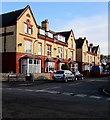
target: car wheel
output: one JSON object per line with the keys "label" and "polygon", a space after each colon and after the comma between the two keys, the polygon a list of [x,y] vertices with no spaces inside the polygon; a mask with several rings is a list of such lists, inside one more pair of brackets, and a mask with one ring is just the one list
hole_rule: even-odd
{"label": "car wheel", "polygon": [[65,80],[66,84],[68,81],[68,79],[66,77]]}
{"label": "car wheel", "polygon": [[76,76],[75,80],[77,81],[78,79]]}

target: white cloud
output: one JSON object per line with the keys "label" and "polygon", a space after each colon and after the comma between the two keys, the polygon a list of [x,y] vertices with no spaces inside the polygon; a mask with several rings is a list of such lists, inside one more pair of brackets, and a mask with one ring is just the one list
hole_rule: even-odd
{"label": "white cloud", "polygon": [[78,18],[68,21],[66,25],[64,26],[62,26],[61,31],[65,31],[64,30],[66,31],[72,29],[73,29],[74,35],[75,33],[75,38],[82,37],[86,37],[89,43],[93,43],[95,45],[100,45],[102,55],[103,54],[108,54],[108,16],[106,15],[97,15],[99,16],[95,16],[80,18]]}

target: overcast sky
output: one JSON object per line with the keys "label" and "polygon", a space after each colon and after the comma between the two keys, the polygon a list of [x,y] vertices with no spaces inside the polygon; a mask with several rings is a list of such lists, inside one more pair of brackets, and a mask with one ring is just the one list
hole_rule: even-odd
{"label": "overcast sky", "polygon": [[49,21],[49,28],[54,31],[67,31],[73,29],[74,35],[75,33],[75,38],[82,37],[86,37],[89,43],[93,43],[95,45],[100,45],[101,51],[102,54],[107,55],[108,53],[108,2],[54,2],[17,2],[2,2],[2,13],[4,13],[15,10],[24,8],[25,7],[29,4],[31,8],[37,23],[37,24],[41,25],[41,23],[44,19],[48,19]]}

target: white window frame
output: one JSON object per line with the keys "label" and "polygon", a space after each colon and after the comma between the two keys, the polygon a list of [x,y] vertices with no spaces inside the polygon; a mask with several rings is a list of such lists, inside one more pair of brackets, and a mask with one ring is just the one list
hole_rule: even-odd
{"label": "white window frame", "polygon": [[42,55],[42,43],[38,43],[38,55]]}
{"label": "white window frame", "polygon": [[70,57],[72,61],[73,59],[73,51],[70,51]]}
{"label": "white window frame", "polygon": [[24,24],[24,32],[27,33],[28,33],[28,26],[25,22]]}
{"label": "white window frame", "polygon": [[84,56],[84,62],[86,62],[86,56]]}
{"label": "white window frame", "polygon": [[51,56],[51,55],[52,51],[51,53],[52,47],[53,46],[47,45],[47,56]]}
{"label": "white window frame", "polygon": [[62,58],[62,48],[60,47],[58,47],[58,52],[59,58]]}
{"label": "white window frame", "polygon": [[27,40],[25,40],[24,43],[24,52],[27,53],[32,53],[32,42]]}

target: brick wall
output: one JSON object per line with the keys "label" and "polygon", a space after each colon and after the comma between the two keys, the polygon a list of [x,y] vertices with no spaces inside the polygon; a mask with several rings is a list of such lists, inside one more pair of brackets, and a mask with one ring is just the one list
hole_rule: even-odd
{"label": "brick wall", "polygon": [[[25,76],[23,74],[19,74],[13,73],[14,74],[8,73],[0,73],[0,81],[25,81]],[[15,77],[7,77],[10,75],[17,75],[16,79]]]}
{"label": "brick wall", "polygon": [[53,73],[37,73],[33,74],[34,79],[37,80],[48,80],[52,79],[52,77]]}

